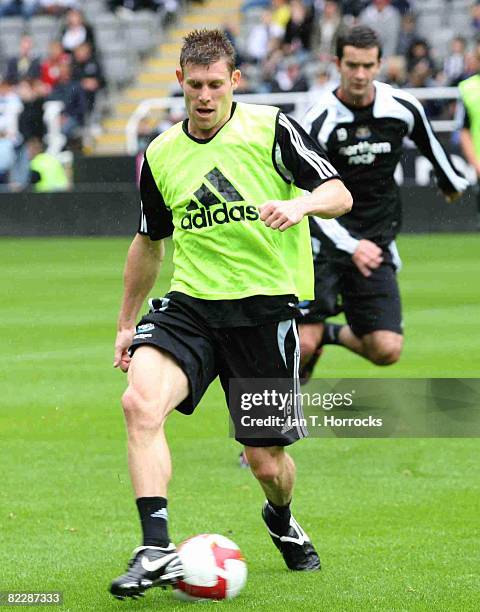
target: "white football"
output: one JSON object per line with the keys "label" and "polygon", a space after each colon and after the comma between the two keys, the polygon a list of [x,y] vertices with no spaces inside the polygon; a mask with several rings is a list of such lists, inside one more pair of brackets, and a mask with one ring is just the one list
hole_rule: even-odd
{"label": "white football", "polygon": [[175,585],[174,595],[179,599],[191,601],[230,599],[237,596],[245,585],[247,577],[247,566],[244,558],[239,548],[234,542],[223,536],[216,534],[202,534],[192,537],[181,543],[178,548],[178,553],[184,568],[184,578]]}

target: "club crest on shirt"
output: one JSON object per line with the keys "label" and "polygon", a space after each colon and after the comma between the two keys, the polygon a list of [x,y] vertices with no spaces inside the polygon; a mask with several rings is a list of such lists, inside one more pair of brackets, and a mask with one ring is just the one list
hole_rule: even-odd
{"label": "club crest on shirt", "polygon": [[365,140],[371,137],[372,133],[368,126],[359,126],[356,131],[355,134],[356,138],[360,139],[361,140]]}

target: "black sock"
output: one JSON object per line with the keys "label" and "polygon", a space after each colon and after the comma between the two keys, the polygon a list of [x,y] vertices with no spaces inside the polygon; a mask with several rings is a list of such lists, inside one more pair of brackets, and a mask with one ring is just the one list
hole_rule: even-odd
{"label": "black sock", "polygon": [[170,541],[168,534],[168,524],[167,499],[162,497],[143,497],[137,498],[136,502],[140,517],[143,534],[143,546],[149,546],[167,547]]}
{"label": "black sock", "polygon": [[339,339],[339,335],[340,331],[345,325],[341,325],[332,323],[326,323],[324,326],[324,331],[321,343],[322,346],[328,344],[333,345],[337,345],[341,344]]}
{"label": "black sock", "polygon": [[290,506],[290,502],[284,506],[278,506],[274,504],[269,500],[268,501],[266,516],[267,523],[270,529],[277,534],[284,534],[288,531],[291,515]]}

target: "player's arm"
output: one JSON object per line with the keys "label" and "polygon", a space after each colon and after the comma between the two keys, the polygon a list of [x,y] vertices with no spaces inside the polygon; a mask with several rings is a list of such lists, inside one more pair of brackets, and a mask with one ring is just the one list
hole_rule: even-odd
{"label": "player's arm", "polygon": [[171,212],[167,207],[156,185],[146,158],[142,167],[140,183],[141,203],[141,211],[138,232],[133,240],[128,252],[124,274],[124,292],[118,322],[117,334],[115,344],[114,367],[119,367],[124,371],[128,370],[130,358],[127,352],[135,333],[135,325],[137,317],[145,299],[155,283],[164,255],[164,246],[163,239],[173,233],[173,224]]}
{"label": "player's arm", "polygon": [[427,157],[432,164],[436,175],[439,187],[448,201],[452,201],[458,198],[468,187],[468,181],[462,176],[458,172],[453,165],[450,158],[438,140],[427,118],[422,105],[416,98],[404,92],[396,92],[394,98],[410,112],[413,119],[410,126],[409,136],[415,143],[423,155]]}
{"label": "player's arm", "polygon": [[464,155],[468,163],[475,168],[477,174],[480,178],[480,158],[477,157],[471,133],[471,124],[469,114],[460,100],[457,106],[457,118],[460,128],[460,144]]}
{"label": "player's arm", "polygon": [[[318,225],[323,233],[332,241],[337,249],[342,250],[350,254],[353,262],[362,275],[366,277],[370,276],[373,270],[379,267],[383,260],[382,249],[372,241],[365,239],[357,239],[352,236],[344,226],[334,219],[322,219],[316,216],[315,221]],[[319,145],[321,149],[327,151],[327,143],[321,139],[322,129],[328,117],[328,110],[323,105],[319,105],[310,110],[304,118],[303,123],[307,132],[315,142]]]}
{"label": "player's arm", "polygon": [[324,218],[335,218],[350,211],[352,204],[352,197],[341,180],[336,170],[329,161],[324,151],[316,144],[299,124],[289,117],[280,112],[278,120],[273,155],[276,170],[286,182],[292,182],[309,193],[287,201],[269,201],[260,206],[261,218],[268,227],[282,231],[298,223],[307,215],[314,215]]}
{"label": "player's arm", "polygon": [[473,166],[476,170],[478,176],[480,176],[480,159],[476,155],[473,141],[470,130],[463,127],[460,132],[460,142],[463,153],[468,163]]}
{"label": "player's arm", "polygon": [[124,273],[124,290],[118,322],[117,333],[115,344],[114,367],[120,367],[123,371],[127,371],[130,360],[127,351],[132,342],[135,331],[135,326],[138,314],[149,292],[153,287],[158,274],[161,262],[164,256],[164,245],[162,240],[152,241],[148,236],[137,234],[133,240],[128,252]]}

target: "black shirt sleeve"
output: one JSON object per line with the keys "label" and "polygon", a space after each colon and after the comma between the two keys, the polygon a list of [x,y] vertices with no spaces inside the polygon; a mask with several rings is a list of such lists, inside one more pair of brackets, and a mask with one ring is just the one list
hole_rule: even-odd
{"label": "black shirt sleeve", "polygon": [[413,128],[409,135],[423,155],[432,163],[439,186],[443,191],[454,191],[459,192],[466,189],[466,182],[462,175],[456,170],[449,156],[438,140],[427,118],[421,103],[412,96],[408,99],[406,97],[394,96],[394,99],[410,111],[413,116],[414,121]]}
{"label": "black shirt sleeve", "polygon": [[294,119],[280,112],[277,119],[276,132],[273,153],[274,164],[277,171],[287,182],[292,182],[299,188],[312,191],[324,182],[335,178],[340,179],[337,171],[329,161],[326,153]]}
{"label": "black shirt sleeve", "polygon": [[171,209],[167,208],[164,200],[156,184],[146,157],[145,156],[142,167],[140,181],[141,207],[139,226],[138,233],[149,236],[151,240],[158,240],[172,235],[174,229]]}
{"label": "black shirt sleeve", "polygon": [[464,114],[463,124],[462,128],[470,130],[471,129],[471,125],[470,116],[467,109],[465,109]]}

